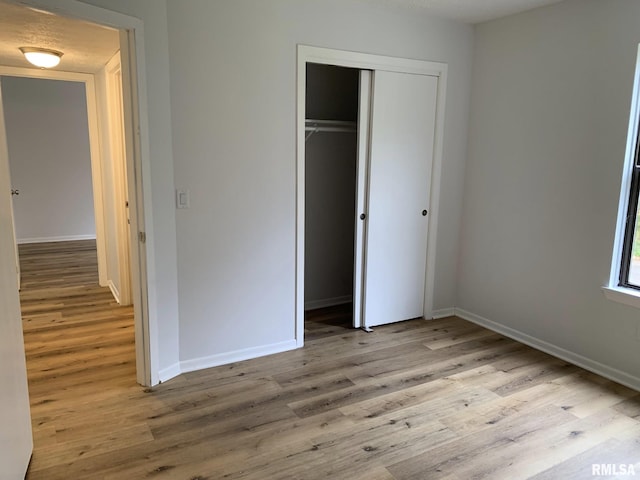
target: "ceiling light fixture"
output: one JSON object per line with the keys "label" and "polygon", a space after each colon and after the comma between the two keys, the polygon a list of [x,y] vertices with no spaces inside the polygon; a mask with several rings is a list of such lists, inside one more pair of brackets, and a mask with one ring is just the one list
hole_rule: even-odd
{"label": "ceiling light fixture", "polygon": [[27,60],[32,64],[40,68],[53,68],[59,64],[63,53],[58,51],[49,49],[32,47],[20,47],[21,52],[22,52]]}

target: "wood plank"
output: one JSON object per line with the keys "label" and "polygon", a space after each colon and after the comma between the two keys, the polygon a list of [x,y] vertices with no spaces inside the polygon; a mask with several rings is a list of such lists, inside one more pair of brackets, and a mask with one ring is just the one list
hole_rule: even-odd
{"label": "wood plank", "polygon": [[460,439],[421,453],[410,459],[395,464],[388,467],[389,471],[397,478],[416,480],[428,478],[438,479],[452,473],[465,478],[471,478],[464,474],[474,466],[487,461],[497,467],[503,465],[499,453],[509,444],[523,438],[576,419],[572,415],[555,406],[551,406],[512,417],[501,425],[475,432],[465,436]]}

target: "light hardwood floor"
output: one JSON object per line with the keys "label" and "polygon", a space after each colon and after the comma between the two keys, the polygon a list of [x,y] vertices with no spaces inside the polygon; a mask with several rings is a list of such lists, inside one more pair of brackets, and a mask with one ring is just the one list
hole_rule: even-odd
{"label": "light hardwood floor", "polygon": [[591,479],[592,464],[633,464],[640,479],[640,394],[455,317],[430,322],[418,320],[377,328],[371,334],[347,328],[348,312],[338,307],[313,313],[307,322],[305,349],[187,374],[149,390],[135,385],[132,310],[115,305],[107,290],[96,287],[95,253],[90,242],[21,247],[24,278],[22,295],[35,447],[28,479],[183,479],[187,480],[284,479],[406,480],[411,479]]}

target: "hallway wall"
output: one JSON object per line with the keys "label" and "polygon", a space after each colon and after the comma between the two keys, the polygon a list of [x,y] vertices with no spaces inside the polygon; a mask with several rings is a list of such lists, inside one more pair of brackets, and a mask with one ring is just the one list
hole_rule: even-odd
{"label": "hallway wall", "polygon": [[88,239],[95,238],[95,227],[85,87],[83,83],[40,79],[2,76],[2,85],[12,187],[21,193],[13,197],[16,231],[18,243]]}

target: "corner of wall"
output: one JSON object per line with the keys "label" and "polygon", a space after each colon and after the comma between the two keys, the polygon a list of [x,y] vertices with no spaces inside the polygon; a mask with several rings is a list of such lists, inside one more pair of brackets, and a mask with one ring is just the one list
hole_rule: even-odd
{"label": "corner of wall", "polygon": [[507,326],[476,314],[461,308],[454,308],[455,315],[463,319],[500,334],[526,345],[568,362],[589,371],[638,391],[640,391],[640,378],[637,377],[615,368],[604,364],[535,337],[529,335]]}

